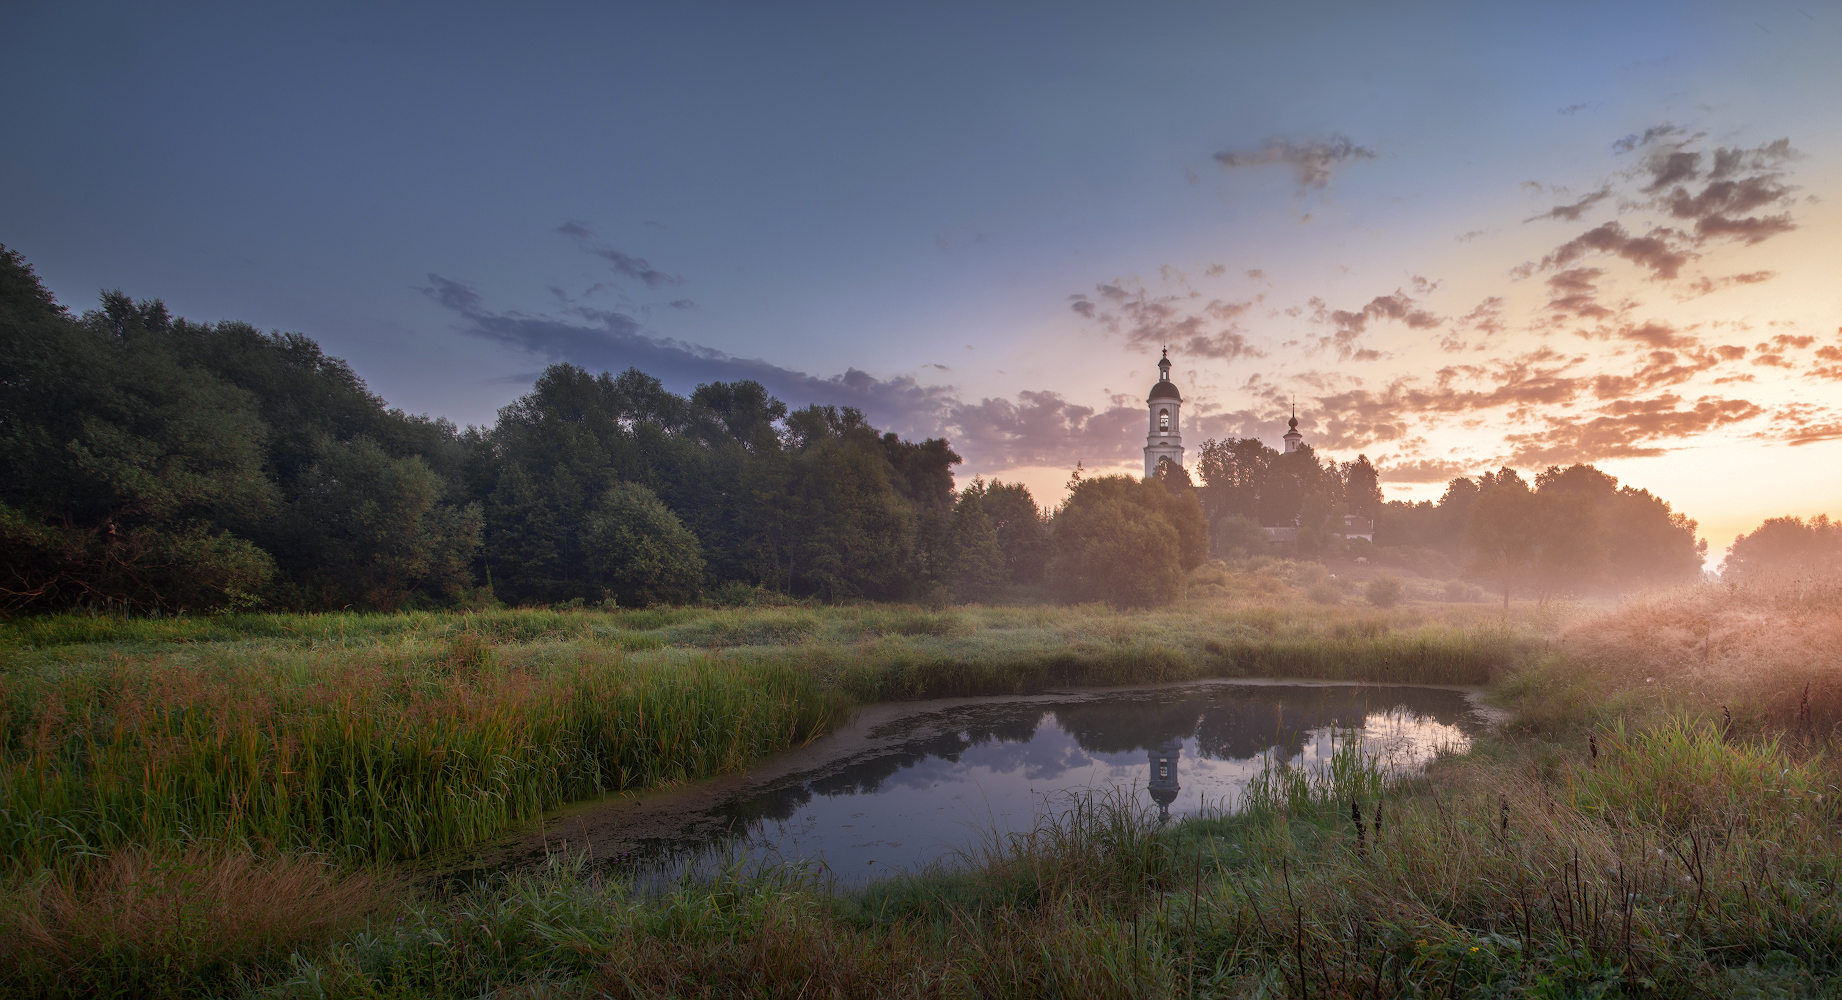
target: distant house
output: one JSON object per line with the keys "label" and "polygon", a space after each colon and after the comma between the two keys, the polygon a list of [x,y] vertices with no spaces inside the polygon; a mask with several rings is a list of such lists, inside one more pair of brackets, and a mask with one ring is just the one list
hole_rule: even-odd
{"label": "distant house", "polygon": [[1374,543],[1373,537],[1375,524],[1374,520],[1355,515],[1345,515],[1342,519],[1342,529],[1335,533],[1346,540],[1361,539]]}

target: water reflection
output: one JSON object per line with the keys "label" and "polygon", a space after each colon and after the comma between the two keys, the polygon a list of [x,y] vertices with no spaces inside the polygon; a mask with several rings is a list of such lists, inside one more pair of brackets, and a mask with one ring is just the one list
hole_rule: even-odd
{"label": "water reflection", "polygon": [[1055,701],[972,704],[907,719],[888,729],[885,749],[743,793],[710,811],[676,840],[653,846],[759,860],[812,863],[847,883],[941,859],[994,834],[1029,830],[1043,814],[1063,809],[1070,795],[1128,787],[1158,809],[1160,819],[1237,806],[1247,781],[1269,759],[1310,764],[1330,758],[1334,733],[1354,731],[1397,770],[1416,768],[1443,746],[1462,750],[1483,723],[1460,691],[1404,687],[1245,685],[1216,683]]}

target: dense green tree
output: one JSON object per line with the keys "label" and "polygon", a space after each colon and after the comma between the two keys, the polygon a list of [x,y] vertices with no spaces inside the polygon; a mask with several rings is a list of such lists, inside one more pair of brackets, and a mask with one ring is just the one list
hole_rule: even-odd
{"label": "dense green tree", "polygon": [[1218,441],[1210,439],[1202,445],[1199,467],[1204,483],[1200,498],[1207,516],[1212,522],[1220,517],[1237,516],[1258,520],[1262,509],[1261,500],[1269,469],[1279,453],[1254,437]]}
{"label": "dense green tree", "polygon": [[982,509],[993,525],[1003,556],[1007,578],[1013,583],[1029,584],[1041,581],[1049,556],[1050,535],[1048,519],[1036,503],[1028,488],[1021,483],[985,482],[977,480],[967,488],[979,497]]}
{"label": "dense green tree", "polygon": [[637,483],[616,483],[601,495],[585,520],[582,532],[584,560],[591,579],[605,597],[627,607],[641,607],[655,603],[682,603],[695,597],[703,581],[704,564],[696,538],[655,494]]}
{"label": "dense green tree", "polygon": [[948,555],[950,562],[949,578],[954,596],[961,601],[985,601],[996,595],[1008,580],[1004,554],[996,528],[983,509],[982,492],[969,487],[959,494],[953,513]]}
{"label": "dense green tree", "polygon": [[248,394],[177,358],[166,343],[173,322],[159,301],[135,303],[116,292],[104,296],[104,308],[76,320],[51,297],[18,253],[0,247],[0,501],[9,574],[0,605],[16,608],[102,603],[148,608],[210,607],[238,600],[267,581],[274,564],[251,543],[224,533],[221,521],[259,517],[273,511],[277,493],[261,467],[267,430]]}
{"label": "dense green tree", "polygon": [[457,599],[472,586],[471,565],[481,544],[482,514],[479,505],[444,503],[449,486],[419,457],[393,458],[375,442],[360,437],[352,441],[323,443],[315,448],[321,458],[298,479],[298,496],[285,513],[284,546],[279,549],[290,578],[280,594],[282,602],[307,607],[365,606],[394,611],[418,596],[433,601]]}
{"label": "dense green tree", "polygon": [[1154,606],[1175,600],[1188,573],[1206,558],[1208,532],[1195,496],[1174,496],[1154,479],[1138,480],[1121,475],[1078,480],[1053,520],[1053,556],[1047,573],[1054,588],[1070,601],[1103,601],[1118,606]]}

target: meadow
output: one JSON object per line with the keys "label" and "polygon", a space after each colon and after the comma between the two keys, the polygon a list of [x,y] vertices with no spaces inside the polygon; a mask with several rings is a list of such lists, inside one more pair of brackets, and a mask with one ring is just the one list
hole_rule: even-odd
{"label": "meadow", "polygon": [[[1694,588],[1591,609],[1410,601],[1394,608],[1306,600],[1322,571],[1279,563],[1201,572],[1181,606],[1131,614],[1094,607],[748,607],[162,619],[42,618],[0,623],[6,887],[0,906],[0,985],[30,995],[542,996],[1342,996],[1819,994],[1839,963],[1837,770],[1827,752],[1842,702],[1833,650],[1842,635],[1842,587],[1818,582]],[[1211,677],[1268,676],[1488,685],[1511,717],[1497,734],[1415,780],[1388,785],[1358,756],[1323,774],[1271,771],[1246,812],[1158,828],[1126,802],[1097,800],[1021,837],[985,844],[951,868],[838,894],[798,870],[732,873],[652,897],[565,862],[540,875],[433,897],[393,878],[393,862],[482,840],[576,797],[698,779],[809,739],[868,701]]]}

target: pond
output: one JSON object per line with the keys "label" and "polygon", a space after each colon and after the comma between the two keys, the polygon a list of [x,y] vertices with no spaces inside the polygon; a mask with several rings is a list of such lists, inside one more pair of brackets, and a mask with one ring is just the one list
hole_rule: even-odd
{"label": "pond", "polygon": [[542,828],[511,839],[467,865],[472,871],[516,869],[562,854],[662,873],[723,860],[802,863],[845,885],[947,859],[998,834],[1025,832],[1084,793],[1126,794],[1162,819],[1237,808],[1249,779],[1271,760],[1311,766],[1328,759],[1335,743],[1353,734],[1399,773],[1411,772],[1442,750],[1463,751],[1491,719],[1474,692],[1454,688],[1219,681],[1157,687],[875,706],[841,729],[746,772],[663,793],[609,797],[550,816]]}

